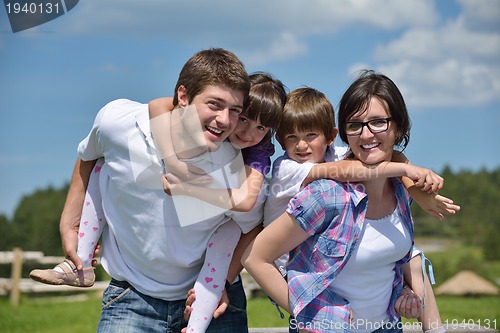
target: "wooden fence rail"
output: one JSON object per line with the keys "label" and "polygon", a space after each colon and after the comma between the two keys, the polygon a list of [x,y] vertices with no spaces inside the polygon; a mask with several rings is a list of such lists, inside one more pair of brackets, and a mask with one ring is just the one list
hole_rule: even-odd
{"label": "wooden fence rail", "polygon": [[0,251],[0,264],[8,264],[13,263],[16,259],[16,255],[20,253],[22,254],[22,262],[29,261],[34,261],[41,264],[56,264],[62,262],[64,259],[64,257],[54,256],[44,256],[43,252],[39,251],[23,251],[19,248],[16,248],[12,251]]}

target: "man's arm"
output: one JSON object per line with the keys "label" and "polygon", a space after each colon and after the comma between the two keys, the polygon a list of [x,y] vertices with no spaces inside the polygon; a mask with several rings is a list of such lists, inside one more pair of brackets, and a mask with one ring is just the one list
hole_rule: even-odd
{"label": "man's arm", "polygon": [[83,205],[84,203],[85,195],[90,175],[97,160],[83,161],[78,157],[74,168],[67,196],[61,216],[60,221],[60,230],[62,245],[65,255],[69,257],[75,264],[79,270],[83,269],[82,260],[77,256],[78,237],[78,233]]}

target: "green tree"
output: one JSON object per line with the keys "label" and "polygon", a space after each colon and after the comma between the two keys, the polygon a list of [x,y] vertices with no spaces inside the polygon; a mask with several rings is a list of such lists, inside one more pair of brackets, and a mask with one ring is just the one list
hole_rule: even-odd
{"label": "green tree", "polygon": [[10,235],[11,224],[7,216],[0,214],[0,235],[2,235],[2,240],[0,243],[0,251],[10,251],[12,248],[12,243],[11,245],[12,239],[7,235]]}
{"label": "green tree", "polygon": [[33,194],[23,197],[14,213],[12,225],[12,235],[13,245],[21,247],[23,250],[42,251],[47,255],[63,255],[62,251],[59,230],[59,223],[60,217],[67,193],[68,187],[66,186],[61,189],[55,189],[51,187],[41,190],[36,190]]}
{"label": "green tree", "polygon": [[453,199],[462,208],[456,215],[446,217],[445,222],[438,222],[430,217],[418,207],[413,206],[412,211],[414,215],[416,235],[427,236],[433,235],[440,237],[456,238],[467,244],[480,245],[483,250],[483,254],[486,259],[500,259],[500,217],[500,168],[490,171],[482,169],[477,172],[465,170],[454,172],[447,166],[440,174],[445,178],[445,185],[440,194]]}

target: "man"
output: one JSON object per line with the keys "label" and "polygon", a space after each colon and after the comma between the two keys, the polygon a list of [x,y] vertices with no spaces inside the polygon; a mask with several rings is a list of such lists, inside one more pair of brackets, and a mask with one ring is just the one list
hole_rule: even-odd
{"label": "man", "polygon": [[[77,237],[81,209],[89,176],[97,158],[105,157],[99,180],[104,212],[108,225],[102,236],[102,265],[113,279],[103,295],[103,308],[97,332],[179,332],[185,323],[182,317],[187,293],[192,286],[200,270],[209,236],[230,217],[209,216],[201,222],[183,226],[178,216],[174,200],[163,192],[161,185],[153,186],[161,181],[162,165],[151,136],[147,105],[127,100],[117,100],[111,102],[101,109],[89,134],[79,145],[79,155],[72,178],[69,192],[61,218],[60,229],[64,251],[76,263],[80,262],[76,252]],[[249,90],[249,80],[243,64],[234,54],[222,49],[211,49],[199,52],[189,59],[181,71],[174,93],[174,104],[182,109],[191,104],[198,115],[206,151],[196,151],[195,155],[182,157],[195,159],[199,168],[212,171],[222,168],[236,158],[239,153],[229,144],[223,143],[235,126]],[[229,297],[233,306],[210,325],[208,332],[247,332],[246,305],[245,297],[240,281],[232,284]],[[233,282],[239,269],[233,267],[228,274],[228,280]],[[235,262],[240,261],[235,253]]]}

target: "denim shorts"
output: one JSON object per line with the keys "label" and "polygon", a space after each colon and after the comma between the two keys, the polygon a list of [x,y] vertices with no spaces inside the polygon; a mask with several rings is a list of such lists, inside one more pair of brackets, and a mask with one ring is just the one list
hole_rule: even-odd
{"label": "denim shorts", "polygon": [[[112,279],[109,285],[103,293],[101,318],[97,329],[97,333],[107,333],[148,332],[179,333],[187,324],[183,317],[183,313],[185,306],[185,300],[168,301],[147,296],[139,292],[126,282]],[[248,323],[246,311],[246,296],[240,279],[232,285],[229,293],[230,305],[224,314],[210,323],[207,332],[212,333],[218,332],[225,333],[248,333]]]}

